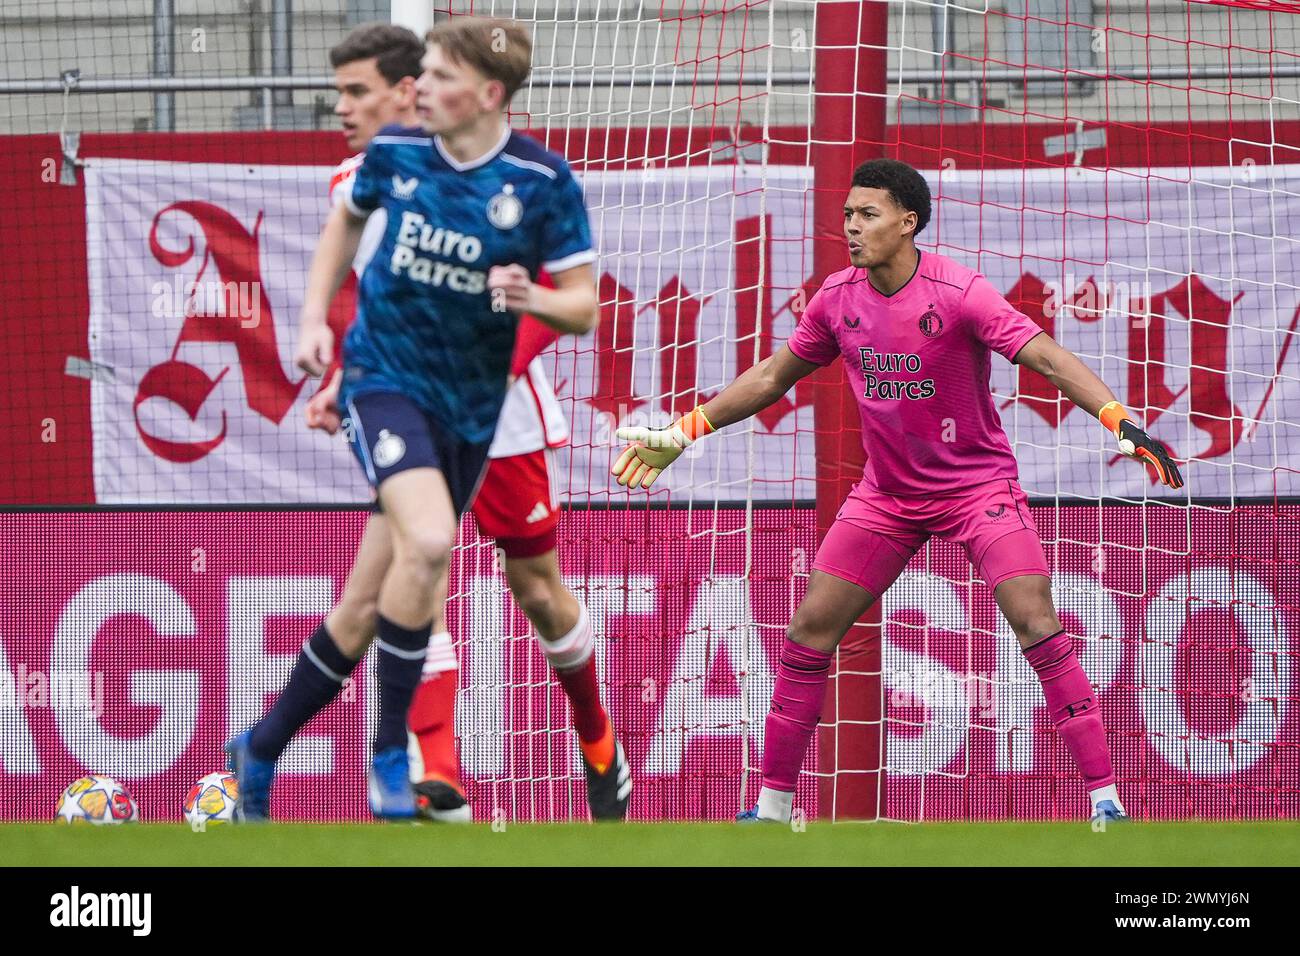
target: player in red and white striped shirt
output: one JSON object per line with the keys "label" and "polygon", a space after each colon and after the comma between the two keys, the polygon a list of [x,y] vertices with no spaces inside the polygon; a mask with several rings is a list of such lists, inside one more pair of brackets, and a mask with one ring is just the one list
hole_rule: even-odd
{"label": "player in red and white striped shirt", "polygon": [[[629,769],[599,695],[591,624],[586,609],[562,581],[554,544],[558,507],[553,450],[569,441],[567,424],[537,356],[558,338],[553,330],[527,315],[521,317],[511,367],[511,383],[489,454],[489,462],[472,508],[482,534],[497,539],[511,593],[538,633],[545,654],[570,701],[587,775],[592,818],[624,818],[632,786]],[[460,779],[454,732],[457,662],[443,614],[447,583],[443,580],[423,675],[408,717],[423,759],[423,779],[414,785],[422,812],[434,819],[467,820],[471,816]],[[332,54],[340,97],[336,107],[350,148],[361,150],[380,129],[392,123],[416,125],[413,103],[404,109],[391,92],[406,81],[406,74],[391,82],[382,73],[384,40],[408,31],[386,25],[359,26]],[[392,556],[392,540],[384,516],[378,511],[370,517],[341,600],[324,624],[345,655],[358,657],[373,638],[379,589]],[[324,376],[325,386],[309,401],[306,412],[308,425],[334,434],[342,424],[337,403],[340,374],[336,359]],[[358,276],[364,271],[383,233],[383,210],[370,216],[353,267]],[[340,163],[330,182],[331,201],[338,204],[362,160],[363,152]]]}

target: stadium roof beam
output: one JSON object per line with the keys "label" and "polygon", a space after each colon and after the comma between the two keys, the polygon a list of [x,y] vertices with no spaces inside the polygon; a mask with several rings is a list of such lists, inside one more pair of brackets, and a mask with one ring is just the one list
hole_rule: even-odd
{"label": "stadium roof beam", "polygon": [[[1078,82],[1118,80],[1149,82],[1179,80],[1300,78],[1300,60],[1295,65],[1205,68],[1169,67],[1111,71],[1022,69],[1016,68],[924,70],[891,70],[890,81],[899,84],[1043,81],[1053,79]],[[59,94],[67,91],[83,93],[194,92],[257,90],[331,89],[336,85],[333,76],[267,76],[82,78],[67,84],[61,79],[23,80],[0,80],[0,94]],[[660,71],[627,74],[537,70],[530,80],[530,86],[644,87],[671,83],[676,75]],[[716,74],[716,86],[765,86],[770,82],[767,75],[747,75],[726,71]],[[770,83],[776,86],[813,86],[815,76],[809,71],[780,71],[772,73]]]}

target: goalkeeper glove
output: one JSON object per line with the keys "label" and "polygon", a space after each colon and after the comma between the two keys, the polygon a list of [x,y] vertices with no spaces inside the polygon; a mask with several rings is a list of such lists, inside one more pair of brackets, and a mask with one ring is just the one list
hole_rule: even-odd
{"label": "goalkeeper glove", "polygon": [[612,474],[616,475],[619,484],[632,488],[640,487],[649,488],[664,469],[674,461],[697,439],[715,430],[704,414],[701,405],[697,407],[671,425],[663,428],[651,428],[643,426],[630,426],[619,428],[616,433],[617,438],[631,443],[622,453],[612,468]]}
{"label": "goalkeeper glove", "polygon": [[1144,461],[1154,467],[1157,477],[1164,484],[1175,489],[1183,487],[1183,481],[1174,461],[1163,444],[1147,435],[1130,416],[1126,409],[1117,401],[1112,401],[1101,409],[1098,416],[1103,425],[1117,437],[1120,452],[1126,456]]}

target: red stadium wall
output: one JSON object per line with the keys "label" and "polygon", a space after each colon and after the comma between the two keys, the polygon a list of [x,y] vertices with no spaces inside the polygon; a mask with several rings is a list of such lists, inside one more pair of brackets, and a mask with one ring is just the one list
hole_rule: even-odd
{"label": "red stadium wall", "polygon": [[[61,788],[87,771],[119,776],[138,800],[145,820],[176,820],[189,784],[220,766],[222,740],[251,722],[286,676],[299,645],[342,588],[365,512],[181,512],[0,515],[0,801],[0,819],[48,819]],[[1065,506],[1035,510],[1053,568],[1062,617],[1098,690],[1125,804],[1141,818],[1300,818],[1300,506],[1181,511],[1116,507]],[[559,552],[564,572],[592,614],[606,695],[637,779],[634,818],[726,818],[739,807],[745,737],[752,763],[770,694],[774,660],[804,580],[790,573],[815,544],[815,511],[758,509],[748,564],[744,534],[744,509],[704,517],[685,511],[570,511],[562,517]],[[915,560],[884,601],[887,814],[894,819],[1082,818],[1088,806],[1075,767],[1047,718],[1037,684],[959,549],[943,542]],[[582,816],[584,795],[566,703],[495,568],[493,553],[470,526],[463,530],[464,558],[453,565],[451,620],[462,668],[457,728],[477,819],[551,820]],[[375,708],[364,672],[351,690],[305,728],[305,737],[283,758],[273,811],[284,819],[366,819],[363,766]],[[804,773],[798,800],[807,813],[823,812],[814,775]]]}
{"label": "red stadium wall", "polygon": [[[88,380],[66,373],[67,359],[88,358],[85,189],[59,185],[60,153],[56,136],[2,137],[0,174],[9,185],[10,202],[0,234],[0,293],[6,308],[0,326],[0,352],[9,362],[0,382],[0,446],[6,450],[6,467],[0,475],[0,505],[93,503]],[[1264,142],[1300,142],[1300,123],[1239,122],[1132,127],[1116,124],[1107,127],[1107,146],[1086,153],[1088,164],[1122,167],[1258,164],[1295,161],[1295,156],[1274,155]],[[331,165],[347,153],[337,133],[174,134],[88,134],[82,137],[81,155],[194,162]],[[885,130],[886,151],[935,168],[949,160],[962,168],[1011,168],[1069,163],[1073,156],[1044,156],[1043,140],[1074,131],[1058,122],[991,126],[961,125],[894,126]],[[642,165],[641,156],[669,156],[660,166],[730,162],[732,131],[695,128],[688,130],[610,130],[608,136],[557,130],[550,143],[582,168],[616,169]],[[769,152],[772,163],[807,163],[805,148],[777,145]],[[773,139],[798,143],[802,130],[773,130]],[[758,130],[740,130],[740,143],[757,140]]]}

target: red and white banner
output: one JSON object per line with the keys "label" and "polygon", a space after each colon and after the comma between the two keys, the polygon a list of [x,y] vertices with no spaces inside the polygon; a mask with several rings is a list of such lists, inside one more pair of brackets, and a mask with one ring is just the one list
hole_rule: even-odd
{"label": "red and white banner", "polygon": [[[1300,242],[1274,234],[1272,223],[1300,221],[1300,168],[1196,168],[1194,178],[1067,169],[931,172],[936,216],[921,238],[932,249],[979,267],[1008,298],[1096,370],[1175,452],[1194,496],[1300,494],[1296,473],[1276,470],[1300,461],[1300,348],[1293,347],[1300,308]],[[92,160],[86,171],[95,488],[101,503],[363,501],[368,496],[343,442],[305,431],[300,414],[309,390],[289,362],[307,265],[326,210],[327,168]],[[708,398],[783,342],[818,279],[811,274],[809,170],[739,165],[708,169],[594,173],[582,177],[600,253],[602,321],[591,337],[562,339],[546,361],[573,426],[573,443],[562,466],[570,501],[601,500],[617,489],[608,475],[613,430],[622,423],[663,422]],[[1103,431],[1038,376],[993,358],[993,388],[1029,494],[1140,497],[1154,490],[1143,470],[1117,457]],[[798,388],[752,421],[699,445],[659,482],[706,499],[807,499],[815,496],[811,408]]]}
{"label": "red and white banner", "polygon": [[[221,766],[221,742],[253,721],[285,681],[299,646],[339,595],[365,514],[314,512],[0,514],[0,788],[0,819],[49,819],[60,789],[87,771],[114,774],[130,788],[147,820],[179,820],[182,796],[196,779]],[[1295,574],[1298,507],[1240,507],[1234,512],[1095,506],[1036,510],[1053,565],[1057,605],[1100,696],[1123,798],[1132,813],[1151,818],[1300,817],[1300,578]],[[570,511],[561,518],[559,552],[565,577],[592,614],[604,692],[637,779],[633,815],[640,819],[729,817],[741,804],[741,769],[758,766],[776,652],[803,589],[816,534],[812,510],[755,510],[747,547],[744,508],[702,512]],[[1048,720],[1037,683],[960,551],[940,542],[920,554],[884,600],[885,813],[900,819],[1082,818],[1087,804],[1074,765]],[[495,568],[493,550],[466,527],[453,571],[450,620],[461,665],[458,731],[476,819],[554,820],[583,816],[582,772],[564,698]],[[282,759],[273,812],[285,819],[365,819],[364,769],[375,713],[373,683],[364,668],[343,695],[305,728]],[[805,772],[797,801],[810,815],[819,811],[816,778]]]}
{"label": "red and white banner", "polygon": [[307,167],[176,163],[97,159],[86,165],[88,283],[90,287],[89,344],[96,500],[101,503],[361,502],[368,499],[364,481],[342,441],[304,427],[303,406],[315,388],[292,364],[298,314],[311,255],[326,215],[329,170]]}

